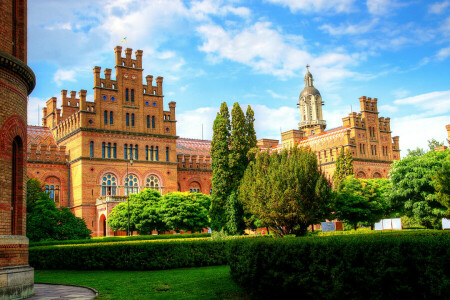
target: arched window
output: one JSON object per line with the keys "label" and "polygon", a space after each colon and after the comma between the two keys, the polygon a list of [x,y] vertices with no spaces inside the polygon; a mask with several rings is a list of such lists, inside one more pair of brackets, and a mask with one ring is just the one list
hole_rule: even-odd
{"label": "arched window", "polygon": [[127,152],[128,154],[127,150],[128,152],[127,148],[127,144],[125,144],[124,147],[124,159],[127,159]]}
{"label": "arched window", "polygon": [[107,154],[108,158],[111,158],[111,143],[108,143],[107,148]]}
{"label": "arched window", "polygon": [[112,195],[116,195],[117,189],[117,179],[113,174],[109,173],[107,174],[105,174],[102,178],[102,184],[101,182],[102,190],[102,196]]}
{"label": "arched window", "polygon": [[149,156],[149,149],[147,145],[145,147],[146,159],[148,162]]}
{"label": "arched window", "polygon": [[133,112],[131,115],[131,126],[134,127],[135,125],[135,116]]}
{"label": "arched window", "polygon": [[50,184],[46,184],[45,187],[45,191],[48,195],[50,199],[52,199],[55,203],[59,204],[60,198],[59,200],[60,190],[60,186],[58,185]]}
{"label": "arched window", "polygon": [[92,141],[90,141],[90,156],[91,158],[94,157],[94,142]]}
{"label": "arched window", "polygon": [[125,97],[126,101],[129,101],[129,90],[130,89],[126,88],[125,93]]}
{"label": "arched window", "polygon": [[102,158],[105,158],[105,142],[103,142],[102,145]]}
{"label": "arched window", "polygon": [[113,145],[113,158],[117,158],[117,145],[115,142]]}
{"label": "arched window", "polygon": [[114,121],[113,120],[113,113],[111,110],[110,115],[110,125],[113,125]]}
{"label": "arched window", "polygon": [[159,190],[161,185],[160,186],[160,181],[158,177],[155,175],[151,175],[146,178],[145,186],[146,188],[157,189]]}
{"label": "arched window", "polygon": [[134,89],[131,89],[131,102],[134,102]]}
{"label": "arched window", "polygon": [[150,160],[153,161],[154,159],[154,148],[152,145],[150,148]]}
{"label": "arched window", "polygon": [[168,163],[169,159],[169,147],[166,147],[166,160]]}
{"label": "arched window", "polygon": [[129,159],[133,159],[133,146],[131,143],[129,146]]}
{"label": "arched window", "polygon": [[108,123],[107,119],[108,117],[108,113],[105,109],[104,114],[104,125],[107,125]]}
{"label": "arched window", "polygon": [[132,193],[138,193],[139,191],[139,182],[137,176],[133,174],[129,174],[125,179],[124,186],[125,186],[124,191],[124,195],[128,195]]}
{"label": "arched window", "polygon": [[151,116],[147,115],[147,128],[150,128],[150,117]]}
{"label": "arched window", "polygon": [[189,192],[194,193],[199,193],[201,192],[201,188],[199,183],[194,181],[195,182],[190,183],[189,188]]}
{"label": "arched window", "polygon": [[135,148],[135,160],[138,160],[138,146],[136,143]]}
{"label": "arched window", "polygon": [[11,202],[11,235],[22,235],[22,218],[23,214],[22,210],[23,196],[23,163],[24,165],[23,156],[23,144],[21,138],[17,135],[12,142],[12,169]]}
{"label": "arched window", "polygon": [[159,148],[157,145],[155,148],[155,161],[159,161],[159,152],[158,154],[159,150]]}
{"label": "arched window", "polygon": [[126,113],[126,126],[129,126],[129,113]]}
{"label": "arched window", "polygon": [[155,129],[155,116],[152,116],[152,129]]}

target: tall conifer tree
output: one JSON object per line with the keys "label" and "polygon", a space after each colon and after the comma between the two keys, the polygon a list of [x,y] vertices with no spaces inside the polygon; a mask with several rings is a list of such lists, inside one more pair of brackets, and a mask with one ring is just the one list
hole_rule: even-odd
{"label": "tall conifer tree", "polygon": [[[246,111],[246,117],[245,124],[246,128],[245,128],[247,140],[247,156],[249,156],[248,150],[249,151],[257,146],[256,131],[255,133],[254,124],[254,120],[255,122],[254,116],[254,112],[249,104]],[[248,161],[247,165],[248,165],[249,161],[254,159],[254,155],[248,157]]]}

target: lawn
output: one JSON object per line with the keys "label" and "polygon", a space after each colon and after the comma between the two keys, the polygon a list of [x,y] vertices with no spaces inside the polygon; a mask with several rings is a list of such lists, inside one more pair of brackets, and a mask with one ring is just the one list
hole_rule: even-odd
{"label": "lawn", "polygon": [[248,297],[244,290],[235,283],[231,279],[229,266],[214,266],[208,267],[179,269],[155,271],[77,271],[55,270],[35,270],[35,282],[46,283],[56,283],[82,285],[91,287],[99,291],[99,295],[98,299],[247,299]]}

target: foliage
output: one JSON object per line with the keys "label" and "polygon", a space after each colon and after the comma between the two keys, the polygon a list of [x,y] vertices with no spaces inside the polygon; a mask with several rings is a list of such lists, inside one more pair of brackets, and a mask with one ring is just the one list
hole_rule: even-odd
{"label": "foliage", "polygon": [[430,150],[435,150],[436,147],[443,146],[444,144],[444,142],[440,142],[436,140],[434,138],[430,140],[428,140],[428,146]]}
{"label": "foliage", "polygon": [[151,242],[151,241],[93,244],[58,246],[53,246],[31,247],[29,250],[29,264],[36,269],[90,270],[99,270],[103,269],[118,270],[152,270],[189,267],[195,267],[226,264],[225,245],[223,241],[195,241],[187,240]]}
{"label": "foliage", "polygon": [[57,209],[55,204],[43,190],[42,185],[37,179],[28,179],[27,184],[27,236],[32,242],[44,240],[58,240],[81,239],[86,239],[90,238],[91,231],[87,227],[84,220],[76,217],[69,209],[64,207]]}
{"label": "foliage", "polygon": [[335,190],[339,190],[340,189],[340,185],[343,180],[348,176],[353,174],[353,158],[351,153],[348,149],[345,153],[342,149],[339,156],[336,161],[335,165],[336,167],[333,179],[334,179]]}
{"label": "foliage", "polygon": [[33,242],[30,243],[30,247],[40,246],[61,245],[74,245],[100,243],[115,243],[135,241],[148,241],[161,240],[184,239],[191,239],[206,238],[212,235],[208,233],[196,233],[194,234],[174,234],[152,235],[123,236],[111,237],[104,237],[88,239],[80,240],[49,241]]}
{"label": "foliage", "polygon": [[317,223],[330,217],[332,198],[332,191],[329,183],[318,168],[316,156],[309,149],[299,148],[296,145],[288,150],[284,149],[281,153],[275,152],[271,154],[267,151],[259,153],[255,161],[250,163],[242,180],[239,192],[239,199],[244,205],[246,210],[267,226],[274,229],[277,236],[281,236],[289,234],[304,235],[309,225]]}
{"label": "foliage", "polygon": [[434,189],[437,191],[437,201],[443,206],[447,207],[446,217],[449,218],[450,216],[450,155],[447,155],[446,159],[442,162],[442,168],[437,171],[436,174],[432,175]]}
{"label": "foliage", "polygon": [[201,231],[209,226],[208,212],[208,208],[210,205],[210,201],[208,196],[202,194],[196,193],[192,195],[188,193],[175,192],[164,195],[161,204],[160,211],[159,211],[162,218],[167,227],[178,232],[181,230],[186,231]]}
{"label": "foliage", "polygon": [[238,200],[237,194],[234,190],[230,195],[227,200],[226,212],[227,216],[227,224],[226,228],[228,233],[232,235],[239,234],[243,232],[246,227],[243,216],[244,216],[244,213],[242,205]]}
{"label": "foliage", "polygon": [[439,228],[441,225],[440,219],[446,215],[446,207],[439,203],[436,190],[433,184],[432,176],[443,168],[444,163],[450,154],[450,151],[430,151],[425,154],[418,156],[408,156],[399,161],[395,161],[391,167],[390,178],[392,185],[392,189],[389,197],[393,206],[398,206],[403,208],[405,214],[409,217],[415,219],[417,223],[428,228]]}
{"label": "foliage", "polygon": [[248,153],[247,154],[248,160],[249,162],[253,160],[255,155],[250,155],[253,153],[248,151],[258,146],[257,145],[256,132],[254,128],[254,123],[255,119],[254,116],[254,112],[249,104],[246,111],[245,131],[247,144]]}
{"label": "foliage", "polygon": [[432,235],[396,234],[349,235],[343,236],[290,238],[276,239],[239,239],[228,242],[227,252],[232,278],[239,284],[253,293],[254,298],[286,298],[290,295],[300,295],[306,299],[359,299],[363,297],[367,299],[445,299],[450,291],[450,263],[448,246],[450,242],[450,234],[441,231]]}
{"label": "foliage", "polygon": [[351,225],[356,229],[358,223],[361,222],[368,221],[371,217],[372,208],[371,203],[365,197],[347,192],[338,192],[335,198],[335,216],[340,220]]}

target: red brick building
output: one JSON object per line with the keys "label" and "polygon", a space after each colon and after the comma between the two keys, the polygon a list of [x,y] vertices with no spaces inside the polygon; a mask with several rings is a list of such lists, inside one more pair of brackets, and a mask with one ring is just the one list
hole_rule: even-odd
{"label": "red brick building", "polygon": [[6,0],[0,2],[0,28],[2,32],[0,36],[0,171],[0,299],[20,299],[33,294],[34,275],[33,270],[28,264],[28,239],[26,235],[26,179],[27,111],[27,97],[35,87],[35,77],[33,72],[27,65],[27,0]]}

